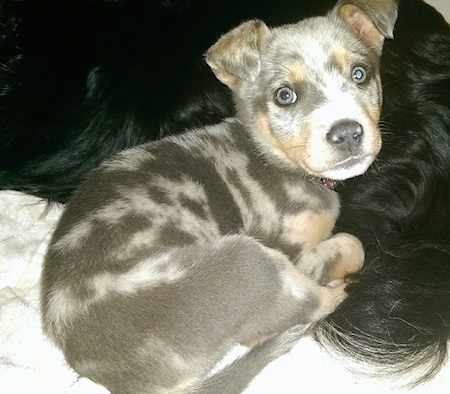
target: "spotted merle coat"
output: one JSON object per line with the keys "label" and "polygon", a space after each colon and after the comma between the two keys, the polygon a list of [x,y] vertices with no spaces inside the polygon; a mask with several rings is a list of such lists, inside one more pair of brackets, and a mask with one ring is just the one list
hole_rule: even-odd
{"label": "spotted merle coat", "polygon": [[[239,393],[269,361],[290,349],[296,339],[313,324],[333,311],[345,297],[346,275],[360,269],[365,255],[359,240],[348,233],[331,234],[340,209],[337,194],[317,180],[321,178],[345,179],[365,172],[380,149],[380,134],[377,124],[381,106],[381,95],[378,62],[384,37],[391,36],[396,17],[395,1],[382,0],[373,2],[377,16],[356,2],[340,2],[329,15],[271,29],[259,20],[248,21],[224,35],[207,53],[206,60],[218,78],[232,89],[239,114],[220,123],[124,151],[95,170],[73,195],[56,229],[45,262],[42,284],[43,329],[63,351],[69,364],[80,374],[106,386],[112,393],[160,393],[197,391],[220,393]],[[241,343],[251,348],[237,363],[212,375],[211,370],[232,347]]]}

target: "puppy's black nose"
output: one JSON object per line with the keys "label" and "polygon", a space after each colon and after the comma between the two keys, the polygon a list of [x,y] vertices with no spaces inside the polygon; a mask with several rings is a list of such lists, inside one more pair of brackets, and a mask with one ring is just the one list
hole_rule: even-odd
{"label": "puppy's black nose", "polygon": [[335,124],[326,135],[327,141],[338,148],[342,150],[346,150],[350,151],[360,145],[363,133],[363,129],[361,125],[354,121],[346,120]]}

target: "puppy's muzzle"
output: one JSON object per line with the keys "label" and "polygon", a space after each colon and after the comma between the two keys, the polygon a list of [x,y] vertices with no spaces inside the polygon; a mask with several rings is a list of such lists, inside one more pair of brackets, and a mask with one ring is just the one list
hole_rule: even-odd
{"label": "puppy's muzzle", "polygon": [[363,135],[363,128],[358,122],[349,120],[345,120],[335,124],[329,131],[326,136],[327,141],[335,147],[341,150],[350,152],[359,147],[361,143]]}

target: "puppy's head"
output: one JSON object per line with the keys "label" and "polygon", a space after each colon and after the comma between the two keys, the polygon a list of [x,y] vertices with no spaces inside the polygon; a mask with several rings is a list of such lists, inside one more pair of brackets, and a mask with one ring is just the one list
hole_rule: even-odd
{"label": "puppy's head", "polygon": [[379,76],[379,60],[384,39],[392,36],[397,14],[397,0],[341,0],[327,16],[307,19],[295,24],[270,29],[262,21],[254,20],[244,23],[223,36],[207,51],[206,60],[218,78],[233,90],[239,118],[252,132],[261,149],[284,165],[298,167],[311,175],[339,180],[359,175],[365,171],[375,158],[381,147],[381,138],[378,123],[381,107],[381,84]]}

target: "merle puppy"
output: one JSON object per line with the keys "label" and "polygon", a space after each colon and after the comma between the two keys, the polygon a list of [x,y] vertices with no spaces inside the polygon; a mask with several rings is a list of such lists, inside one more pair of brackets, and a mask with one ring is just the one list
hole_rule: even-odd
{"label": "merle puppy", "polygon": [[[272,1],[229,0],[212,2],[207,0],[162,1],[130,0],[121,1],[67,0],[63,2],[52,0],[5,0],[0,5],[0,188],[19,190],[52,200],[65,202],[72,191],[91,169],[114,152],[186,127],[214,123],[234,112],[229,94],[213,77],[203,62],[202,54],[220,35],[243,20],[258,17],[273,25],[294,22],[306,16],[322,13],[333,5],[334,0]],[[365,176],[341,183],[337,189],[341,196],[342,208],[337,230],[355,233],[365,243],[366,259],[364,270],[348,288],[349,297],[319,328],[317,335],[324,342],[392,371],[405,372],[414,367],[419,368],[418,380],[431,376],[445,359],[450,331],[450,234],[448,227],[450,216],[450,29],[441,15],[421,0],[401,0],[394,40],[386,43],[381,64],[384,98],[382,119],[383,145],[379,160]]]}
{"label": "merle puppy", "polygon": [[[362,0],[339,3],[327,15],[269,29],[262,20],[248,20],[225,34],[207,51],[206,60],[218,79],[232,90],[237,115],[210,127],[198,128],[122,151],[93,170],[71,196],[47,250],[42,277],[42,320],[44,332],[55,342],[75,371],[105,386],[112,394],[167,393],[241,393],[266,364],[290,349],[296,334],[300,335],[328,315],[345,299],[346,275],[357,272],[365,262],[362,243],[348,232],[331,235],[339,209],[338,195],[327,187],[335,179],[345,179],[362,174],[370,166],[382,146],[378,123],[381,104],[381,84],[378,67],[383,41],[392,34],[397,15],[397,0],[378,0],[369,4]],[[223,356],[237,345],[248,345],[250,351],[226,368],[216,368]]]}

